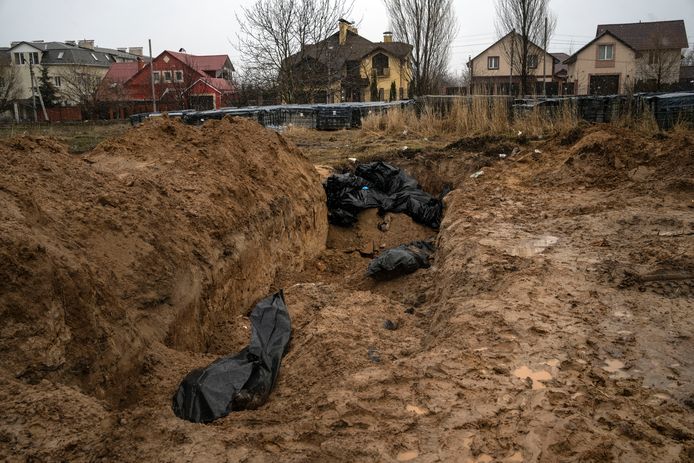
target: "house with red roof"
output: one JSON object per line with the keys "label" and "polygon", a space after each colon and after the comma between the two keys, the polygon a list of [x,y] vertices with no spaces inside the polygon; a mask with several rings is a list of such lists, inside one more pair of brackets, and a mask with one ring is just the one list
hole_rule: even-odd
{"label": "house with red roof", "polygon": [[191,55],[183,51],[175,52],[167,50],[153,59],[151,63],[140,60],[135,62],[113,63],[102,81],[98,97],[108,115],[112,118],[124,118],[133,113],[153,111],[153,92],[158,111],[169,111],[185,109],[194,109],[198,110],[217,109],[231,104],[231,99],[235,91],[232,81],[232,77],[235,70],[228,55]]}

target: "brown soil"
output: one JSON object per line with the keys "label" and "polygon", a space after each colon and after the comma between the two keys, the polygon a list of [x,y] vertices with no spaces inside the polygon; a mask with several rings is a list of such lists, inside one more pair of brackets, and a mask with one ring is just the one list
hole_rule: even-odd
{"label": "brown soil", "polygon": [[[492,148],[465,143],[409,155],[382,155],[414,175],[433,194],[451,185],[433,267],[396,280],[376,283],[363,275],[371,255],[388,246],[434,235],[405,216],[365,211],[354,229],[327,228],[319,177],[290,144],[248,122],[228,120],[193,129],[164,121],[137,129],[83,157],[69,157],[62,146],[46,139],[19,139],[1,147],[0,194],[3,198],[1,292],[4,326],[0,332],[3,361],[0,378],[0,457],[11,460],[68,461],[656,461],[685,462],[694,459],[694,380],[691,305],[694,270],[694,139],[682,132],[653,139],[622,129],[587,128],[576,134],[528,143],[504,141],[515,155],[498,158],[499,139]],[[263,293],[284,286],[295,332],[271,399],[258,410],[238,412],[207,426],[176,419],[170,408],[172,391],[187,372],[241,346],[248,338],[247,312]]]}

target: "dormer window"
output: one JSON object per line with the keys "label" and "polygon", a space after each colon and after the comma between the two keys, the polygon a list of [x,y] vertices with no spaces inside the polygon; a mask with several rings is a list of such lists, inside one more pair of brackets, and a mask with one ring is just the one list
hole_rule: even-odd
{"label": "dormer window", "polygon": [[58,59],[63,59],[64,53],[64,51],[63,53],[62,51],[58,53],[57,58]]}

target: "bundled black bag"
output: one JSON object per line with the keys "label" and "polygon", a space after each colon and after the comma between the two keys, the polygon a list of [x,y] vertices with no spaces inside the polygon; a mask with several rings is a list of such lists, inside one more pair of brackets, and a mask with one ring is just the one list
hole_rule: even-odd
{"label": "bundled black bag", "polygon": [[411,273],[420,268],[429,268],[429,259],[434,250],[434,244],[423,241],[415,241],[408,244],[385,250],[377,257],[370,262],[366,273],[370,277],[378,279],[391,279],[402,275]]}
{"label": "bundled black bag", "polygon": [[281,291],[262,300],[256,305],[251,314],[251,340],[248,346],[235,355],[221,358],[204,368],[193,370],[182,380],[174,397],[172,407],[176,416],[194,422],[209,422],[224,416],[235,410],[254,409],[265,403],[274,385],[291,336],[291,324],[283,293]]}
{"label": "bundled black bag", "polygon": [[330,223],[343,226],[351,226],[356,222],[358,213],[362,210],[370,208],[378,208],[382,212],[405,212],[417,222],[435,228],[439,228],[443,210],[442,201],[421,190],[416,180],[400,169],[386,163],[379,161],[360,165],[356,168],[355,173],[336,174],[329,177],[324,186],[326,192]]}

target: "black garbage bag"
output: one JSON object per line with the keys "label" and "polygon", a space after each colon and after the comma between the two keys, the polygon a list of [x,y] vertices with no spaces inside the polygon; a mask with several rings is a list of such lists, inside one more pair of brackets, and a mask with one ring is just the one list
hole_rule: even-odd
{"label": "black garbage bag", "polygon": [[266,401],[274,385],[279,371],[282,358],[287,348],[291,335],[291,324],[283,293],[281,291],[262,300],[256,305],[251,314],[251,337],[250,344],[237,354],[218,359],[206,367],[191,371],[181,382],[173,398],[172,408],[176,416],[194,422],[209,422],[227,415],[232,411],[257,408]]}
{"label": "black garbage bag", "polygon": [[402,275],[411,273],[420,268],[429,268],[429,259],[434,250],[434,244],[424,241],[415,241],[408,244],[388,249],[384,251],[370,262],[366,274],[371,277],[378,279],[391,279]]}
{"label": "black garbage bag", "polygon": [[336,174],[329,177],[324,185],[326,192],[330,223],[343,226],[351,226],[356,222],[358,213],[363,209],[377,208],[382,212],[401,212],[407,214],[419,223],[435,228],[439,228],[443,210],[442,201],[421,190],[416,180],[400,169],[386,163],[380,161],[359,165],[354,173]]}

